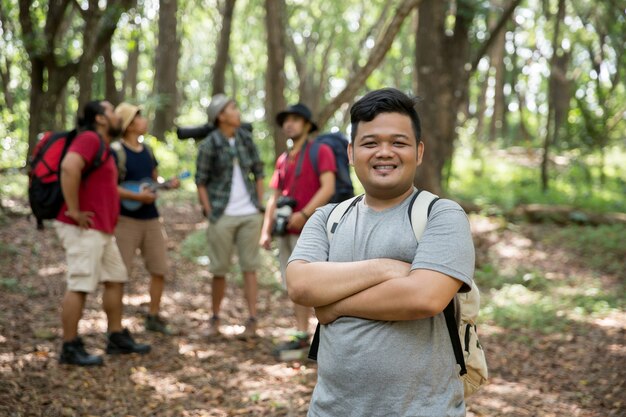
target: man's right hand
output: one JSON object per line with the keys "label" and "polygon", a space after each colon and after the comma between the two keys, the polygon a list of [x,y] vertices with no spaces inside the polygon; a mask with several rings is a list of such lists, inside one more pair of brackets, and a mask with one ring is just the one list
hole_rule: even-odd
{"label": "man's right hand", "polygon": [[272,239],[271,234],[266,232],[262,232],[260,239],[259,244],[263,249],[269,250],[271,249],[271,245]]}
{"label": "man's right hand", "polygon": [[76,222],[79,227],[83,229],[89,229],[93,224],[93,220],[94,212],[87,212],[75,210],[76,211],[71,211],[67,210],[64,214]]}
{"label": "man's right hand", "polygon": [[144,204],[149,204],[153,203],[156,199],[156,193],[148,189],[144,189],[137,194],[137,200]]}

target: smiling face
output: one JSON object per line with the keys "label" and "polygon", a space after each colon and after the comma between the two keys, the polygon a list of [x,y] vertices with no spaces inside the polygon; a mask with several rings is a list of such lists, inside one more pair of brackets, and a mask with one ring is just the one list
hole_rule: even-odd
{"label": "smiling face", "polygon": [[373,206],[378,205],[382,207],[391,206],[402,200],[413,191],[413,182],[417,167],[421,164],[424,147],[423,142],[417,142],[410,117],[400,113],[380,113],[371,121],[358,123],[356,133],[353,141],[348,148],[350,160],[355,169],[356,174],[365,189],[367,203]]}

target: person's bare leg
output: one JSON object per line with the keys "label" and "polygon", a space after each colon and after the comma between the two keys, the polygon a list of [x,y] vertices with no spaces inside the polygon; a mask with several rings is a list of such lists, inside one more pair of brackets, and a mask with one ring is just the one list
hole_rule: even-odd
{"label": "person's bare leg", "polygon": [[122,331],[123,327],[122,326],[123,302],[124,283],[118,282],[104,282],[103,303],[103,308],[107,316],[108,324],[107,332],[112,333]]}
{"label": "person's bare leg", "polygon": [[224,298],[225,294],[226,285],[225,276],[214,276],[212,280],[212,310],[213,316],[218,317],[221,309],[221,304]]}
{"label": "person's bare leg", "polygon": [[74,340],[78,334],[78,324],[81,318],[86,298],[86,293],[83,292],[67,291],[66,292],[62,301],[62,309],[61,316],[63,332],[63,341],[68,342]]}
{"label": "person's bare leg", "polygon": [[159,314],[162,295],[164,290],[164,286],[165,280],[163,275],[152,274],[151,279],[150,287],[149,291],[150,295],[149,314],[155,316]]}
{"label": "person's bare leg", "polygon": [[244,295],[248,306],[249,316],[256,318],[257,314],[257,305],[258,289],[257,276],[256,271],[249,271],[243,273],[244,279]]}

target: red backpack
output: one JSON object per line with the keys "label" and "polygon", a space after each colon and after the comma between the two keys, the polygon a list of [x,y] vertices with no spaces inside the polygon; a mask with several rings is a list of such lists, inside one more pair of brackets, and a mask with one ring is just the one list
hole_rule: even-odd
{"label": "red backpack", "polygon": [[[77,129],[71,131],[59,132],[46,132],[36,145],[29,160],[29,183],[28,187],[29,203],[32,211],[37,220],[37,229],[43,229],[43,220],[56,218],[64,202],[60,181],[60,168],[61,162],[67,151],[77,134]],[[101,139],[99,148],[93,163],[82,173],[82,180],[104,163],[102,157],[105,147]]]}

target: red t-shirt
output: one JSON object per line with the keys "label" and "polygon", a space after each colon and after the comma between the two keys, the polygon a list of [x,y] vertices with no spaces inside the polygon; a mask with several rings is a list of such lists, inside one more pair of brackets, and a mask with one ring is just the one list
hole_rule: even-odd
{"label": "red t-shirt", "polygon": [[[289,195],[296,200],[296,206],[294,212],[299,211],[306,206],[321,186],[319,178],[308,155],[310,144],[299,151],[293,158],[289,158],[287,154],[283,153],[276,162],[275,169],[270,184],[271,189],[281,190],[281,195],[285,196]],[[334,154],[332,150],[328,145],[322,144],[319,148],[317,161],[318,165],[318,171],[320,175],[325,172],[332,172],[336,173],[336,163]],[[296,178],[296,170],[297,162],[302,151],[306,152],[303,161],[300,175]],[[301,232],[288,230],[289,233],[298,234]],[[313,213],[306,213],[310,215]]]}
{"label": "red t-shirt", "polygon": [[[119,216],[120,202],[117,186],[117,169],[113,157],[110,157],[110,148],[106,143],[102,157],[103,161],[102,165],[90,173],[85,179],[81,180],[79,191],[79,210],[94,212],[92,228],[112,235]],[[78,134],[69,147],[68,152],[74,152],[78,154],[84,159],[86,164],[83,171],[87,169],[95,158],[99,149],[101,140],[94,131],[86,131]],[[68,206],[64,203],[56,219],[62,222],[76,225],[75,221],[65,215]]]}

